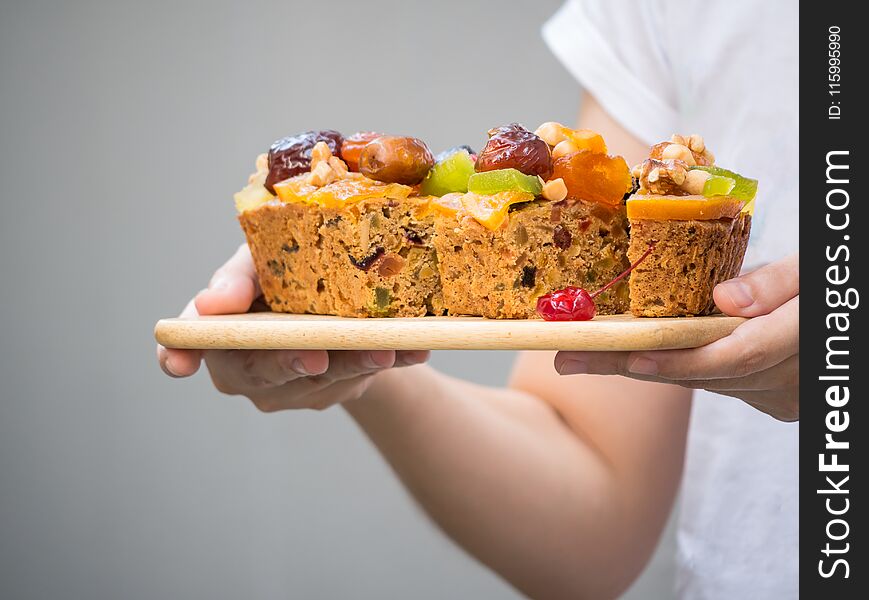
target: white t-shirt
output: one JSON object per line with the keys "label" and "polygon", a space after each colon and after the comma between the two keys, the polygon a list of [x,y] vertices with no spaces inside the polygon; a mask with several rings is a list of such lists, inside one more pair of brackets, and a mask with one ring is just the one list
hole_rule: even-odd
{"label": "white t-shirt", "polygon": [[[570,0],[544,25],[543,34],[551,49],[588,92],[627,129],[649,144],[668,139],[672,133],[700,133],[716,156],[716,163],[761,180],[745,270],[798,251],[798,2],[663,0]],[[720,598],[785,599],[798,597],[798,425],[778,422],[736,399],[698,391],[693,404],[677,540],[677,585],[680,598]]]}

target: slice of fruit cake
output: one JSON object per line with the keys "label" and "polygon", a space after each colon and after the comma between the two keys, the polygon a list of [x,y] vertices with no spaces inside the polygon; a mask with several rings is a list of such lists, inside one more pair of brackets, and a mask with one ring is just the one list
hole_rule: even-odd
{"label": "slice of fruit cake", "polygon": [[639,182],[639,190],[627,200],[627,212],[631,226],[630,258],[635,261],[652,246],[651,255],[630,274],[630,310],[634,315],[651,317],[705,315],[714,311],[713,289],[719,283],[739,275],[749,238],[757,181],[714,166],[714,157],[699,135],[684,136],[674,135],[670,140],[652,146],[649,158],[632,170]]}
{"label": "slice of fruit cake", "polygon": [[[612,280],[627,267],[628,240],[624,198],[632,188],[632,178],[623,158],[608,156],[603,137],[591,131],[570,129],[556,123],[545,123],[534,133],[517,124],[492,129],[468,179],[466,192],[451,193],[434,202],[439,215],[435,225],[435,242],[445,305],[451,315],[480,315],[492,318],[535,318],[538,297],[567,286],[594,288],[596,283]],[[596,299],[599,314],[621,313],[628,309],[628,281],[621,281]]]}
{"label": "slice of fruit cake", "polygon": [[432,241],[435,218],[429,207],[429,198],[418,194],[415,187],[427,173],[434,160],[424,143],[416,139],[363,133],[345,139],[333,131],[311,131],[277,141],[257,162],[257,170],[245,188],[235,196],[240,221],[250,247],[265,299],[273,311],[361,317],[414,316],[444,313],[435,252]]}

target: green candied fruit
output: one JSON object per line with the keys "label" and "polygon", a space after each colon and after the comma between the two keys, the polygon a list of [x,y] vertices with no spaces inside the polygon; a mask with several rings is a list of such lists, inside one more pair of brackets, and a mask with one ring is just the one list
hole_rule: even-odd
{"label": "green candied fruit", "polygon": [[384,310],[388,308],[391,301],[391,295],[389,291],[385,288],[381,287],[376,287],[374,291],[375,291],[375,308],[379,310]]}
{"label": "green candied fruit", "polygon": [[713,175],[705,182],[702,192],[703,196],[709,197],[716,196],[725,196],[731,193],[735,186],[735,180],[731,178]]}
{"label": "green candied fruit", "polygon": [[474,162],[467,150],[460,150],[451,154],[433,166],[421,184],[420,193],[424,195],[442,196],[454,192],[468,192],[468,180],[474,173]]}
{"label": "green candied fruit", "polygon": [[508,168],[476,173],[471,176],[468,182],[468,191],[483,195],[490,195],[506,191],[524,191],[537,196],[542,193],[542,185],[538,176],[527,175],[513,168]]}
{"label": "green candied fruit", "polygon": [[[726,194],[728,195],[747,202],[753,200],[756,196],[758,185],[758,180],[745,177],[735,172],[715,166],[693,166],[692,169],[700,169],[708,172],[714,177],[720,177],[732,179],[735,182],[733,188]],[[705,188],[704,186],[704,195],[708,195]]]}

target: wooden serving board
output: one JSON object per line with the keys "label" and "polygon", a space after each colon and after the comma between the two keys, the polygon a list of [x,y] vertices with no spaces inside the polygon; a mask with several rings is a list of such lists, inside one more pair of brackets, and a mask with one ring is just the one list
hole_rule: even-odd
{"label": "wooden serving board", "polygon": [[721,315],[679,318],[638,318],[628,315],[600,316],[590,321],[570,322],[547,322],[540,320],[493,320],[475,317],[354,318],[262,312],[246,314],[165,319],[158,322],[154,331],[157,341],[166,347],[209,349],[318,349],[341,350],[367,349],[492,350],[553,350],[624,351],[699,347],[728,335],[746,319]]}

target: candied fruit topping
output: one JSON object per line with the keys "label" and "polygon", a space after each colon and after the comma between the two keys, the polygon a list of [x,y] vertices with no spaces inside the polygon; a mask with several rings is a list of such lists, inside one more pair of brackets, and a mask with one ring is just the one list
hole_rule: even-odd
{"label": "candied fruit topping", "polygon": [[489,132],[489,140],[477,158],[476,171],[481,172],[509,168],[513,168],[527,175],[540,176],[545,179],[550,175],[552,168],[551,152],[548,144],[542,139],[519,124],[515,123],[492,129]]}
{"label": "candied fruit topping", "polygon": [[607,154],[608,150],[603,138],[600,134],[592,130],[586,129],[577,129],[571,131],[567,138],[577,146],[579,150],[588,150],[595,153],[603,154]]}
{"label": "candied fruit topping", "polygon": [[721,196],[729,195],[735,186],[735,180],[729,177],[717,176],[710,176],[705,182],[702,191],[702,195],[706,197]]}
{"label": "candied fruit topping", "polygon": [[567,188],[567,198],[590,201],[617,207],[622,201],[626,192],[632,189],[632,177],[625,160],[619,156],[612,156],[586,151],[580,151],[554,159],[552,179],[562,178]]}
{"label": "candied fruit topping", "polygon": [[476,160],[476,154],[472,147],[468,145],[458,145],[447,149],[437,154],[435,158],[436,163],[439,163],[445,160],[454,154],[461,151],[467,152],[469,156]]}
{"label": "candied fruit topping", "polygon": [[507,220],[509,210],[512,205],[534,200],[534,195],[527,192],[511,190],[497,193],[484,195],[468,192],[461,197],[462,208],[467,213],[485,227],[491,230],[496,230]]}
{"label": "candied fruit topping", "polygon": [[728,195],[747,201],[752,201],[755,197],[757,192],[758,184],[758,180],[745,177],[735,172],[715,166],[698,166],[691,169],[694,170],[700,170],[709,173],[714,177],[722,177],[734,180],[734,187],[728,192]]}
{"label": "candied fruit topping", "polygon": [[559,156],[582,150],[603,154],[607,154],[607,148],[603,138],[599,133],[588,129],[573,129],[556,122],[545,122],[534,132],[553,148],[553,157]]}
{"label": "candied fruit topping", "polygon": [[527,192],[535,196],[541,195],[543,187],[538,176],[528,176],[513,168],[508,168],[472,174],[467,184],[468,191],[480,194],[491,194],[511,190]]}
{"label": "candied fruit topping", "polygon": [[[714,165],[714,155],[706,146],[702,137],[696,134],[688,136],[674,134],[670,140],[656,144],[650,148],[650,157],[634,168],[631,173],[638,181],[639,187],[628,201],[628,217],[670,220],[731,218],[740,212],[753,214],[758,184],[757,180],[745,177],[737,173]],[[653,205],[648,202],[658,202],[662,204]]]}
{"label": "candied fruit topping", "polygon": [[626,205],[628,218],[632,220],[713,220],[723,218],[733,218],[738,215],[745,205],[745,201],[729,196],[722,196],[706,197],[697,195],[693,196],[651,196],[635,195],[628,200]]}
{"label": "candied fruit topping", "polygon": [[265,188],[265,183],[268,173],[268,160],[266,154],[260,154],[255,161],[256,171],[249,176],[247,185],[233,196],[236,208],[239,213],[255,209],[275,199],[273,194]]}
{"label": "candied fruit topping", "polygon": [[333,154],[338,154],[343,142],[343,137],[339,132],[332,130],[313,130],[304,132],[278,140],[271,145],[268,155],[268,175],[265,182],[265,188],[274,193],[276,184],[289,178],[308,171],[311,166],[311,153],[315,145],[321,141],[325,142]]}
{"label": "candied fruit topping", "polygon": [[450,193],[443,196],[433,198],[430,203],[430,207],[433,211],[446,216],[450,216],[454,217],[463,207],[462,201],[463,193]]}
{"label": "candied fruit topping", "polygon": [[429,171],[421,185],[420,193],[424,195],[442,196],[449,193],[458,192],[468,192],[468,180],[474,173],[474,163],[468,151],[462,148],[455,151],[440,159]]}
{"label": "candied fruit topping", "polygon": [[341,158],[345,161],[350,171],[359,172],[359,158],[364,147],[370,142],[384,134],[368,131],[363,132],[358,132],[346,138],[341,146],[340,152]]}
{"label": "candied fruit topping", "polygon": [[253,183],[246,186],[234,195],[234,199],[236,208],[239,213],[255,209],[275,198],[268,192],[264,186],[260,184]]}
{"label": "candied fruit topping", "polygon": [[399,184],[386,184],[368,179],[359,174],[349,172],[347,178],[336,181],[322,187],[317,187],[308,183],[306,175],[295,177],[276,184],[275,189],[280,200],[287,203],[296,202],[318,205],[324,207],[338,208],[367,199],[384,197],[399,200],[404,200],[410,195],[412,188]]}
{"label": "candied fruit topping", "polygon": [[423,141],[412,137],[388,136],[380,136],[364,146],[359,157],[359,172],[368,177],[381,182],[414,185],[421,182],[434,164],[434,159],[429,149]]}

